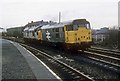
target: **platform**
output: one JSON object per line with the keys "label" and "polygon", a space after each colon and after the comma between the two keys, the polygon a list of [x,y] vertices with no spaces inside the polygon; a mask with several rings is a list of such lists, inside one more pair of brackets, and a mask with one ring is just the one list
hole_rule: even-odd
{"label": "platform", "polygon": [[32,79],[40,81],[48,80],[49,81],[61,81],[61,80],[55,73],[40,60],[36,57],[30,52],[23,47],[17,43],[3,39],[0,39],[1,42],[0,43],[2,43],[2,77],[3,81],[5,79],[30,79],[30,80]]}

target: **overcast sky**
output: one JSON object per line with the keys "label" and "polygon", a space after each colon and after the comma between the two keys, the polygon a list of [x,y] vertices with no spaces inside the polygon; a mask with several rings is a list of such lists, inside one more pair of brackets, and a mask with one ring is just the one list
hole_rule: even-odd
{"label": "overcast sky", "polygon": [[0,5],[0,25],[1,27],[8,28],[12,27],[23,26],[29,22],[31,21],[50,20],[59,22],[58,21],[58,16],[59,10],[62,14],[61,19],[61,21],[65,21],[75,19],[84,18],[90,21],[92,28],[100,28],[106,26],[111,26],[118,25],[118,1],[120,0],[1,0]]}

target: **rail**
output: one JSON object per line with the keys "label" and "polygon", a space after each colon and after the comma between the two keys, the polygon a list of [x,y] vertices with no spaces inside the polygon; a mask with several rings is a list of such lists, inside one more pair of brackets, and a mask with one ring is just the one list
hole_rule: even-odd
{"label": "rail", "polygon": [[24,44],[20,44],[25,47],[31,51],[36,51],[34,52],[39,53],[47,57],[48,58],[49,58],[55,61],[60,64],[74,73],[79,76],[80,76],[80,80],[92,81],[96,81],[95,80],[87,75],[83,74],[83,73],[76,69],[61,61],[53,57],[46,53],[32,47],[28,46]]}

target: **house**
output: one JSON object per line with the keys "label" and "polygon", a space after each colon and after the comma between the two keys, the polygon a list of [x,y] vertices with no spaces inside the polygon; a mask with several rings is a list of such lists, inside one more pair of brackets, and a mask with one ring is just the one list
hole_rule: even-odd
{"label": "house", "polygon": [[93,42],[96,43],[100,43],[104,41],[105,39],[109,38],[109,28],[105,27],[104,27],[99,30],[92,30],[92,34]]}

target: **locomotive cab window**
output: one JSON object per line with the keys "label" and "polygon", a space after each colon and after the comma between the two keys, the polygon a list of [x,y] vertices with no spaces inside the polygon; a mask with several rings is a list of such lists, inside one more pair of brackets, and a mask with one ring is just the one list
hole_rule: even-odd
{"label": "locomotive cab window", "polygon": [[86,24],[86,28],[89,29],[90,29],[90,24]]}
{"label": "locomotive cab window", "polygon": [[75,25],[73,26],[74,30],[78,30],[78,25]]}
{"label": "locomotive cab window", "polygon": [[85,28],[90,29],[90,24],[88,23],[84,23],[80,24],[77,24],[78,27],[87,27]]}
{"label": "locomotive cab window", "polygon": [[82,24],[78,24],[78,27],[86,27],[85,24],[81,23]]}

